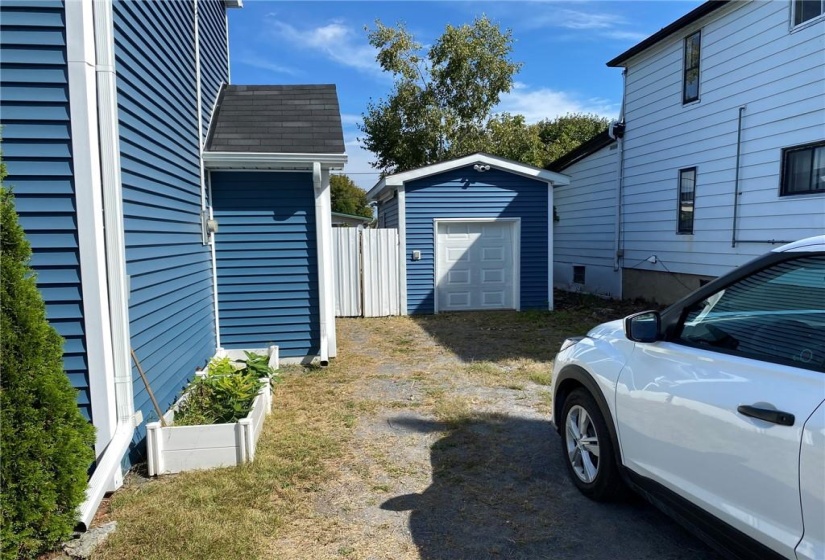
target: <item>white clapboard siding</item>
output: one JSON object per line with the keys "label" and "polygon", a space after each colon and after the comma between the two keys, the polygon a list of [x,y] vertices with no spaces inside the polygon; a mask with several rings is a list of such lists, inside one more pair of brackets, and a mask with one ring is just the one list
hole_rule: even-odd
{"label": "white clapboard siding", "polygon": [[[614,269],[614,261],[616,237],[616,202],[618,178],[618,151],[615,142],[565,168],[562,172],[573,177],[570,185],[554,187],[554,204],[559,220],[554,223],[554,286],[563,289],[572,289],[614,297],[621,297],[621,281],[620,272]],[[573,266],[585,266],[585,282],[583,286],[573,283]]]}
{"label": "white clapboard siding", "polygon": [[396,229],[375,229],[333,228],[333,246],[335,269],[336,317],[374,317],[400,315],[398,259],[398,233]]}
{"label": "white clapboard siding", "polygon": [[[735,2],[694,23],[628,61],[626,92],[626,132],[624,142],[624,177],[622,207],[624,263],[626,267],[662,270],[645,260],[653,254],[673,272],[718,276],[777,245],[746,241],[793,240],[825,232],[825,195],[779,196],[782,149],[825,139],[825,22],[821,21],[791,30],[789,2]],[[700,101],[685,105],[681,103],[683,37],[701,28]],[[694,234],[676,234],[678,169],[697,167]],[[747,242],[731,247],[739,107],[743,108],[737,227],[737,238]]]}
{"label": "white clapboard siding", "polygon": [[357,317],[362,315],[361,300],[361,288],[360,271],[361,267],[360,242],[360,229],[348,227],[333,228],[333,252],[335,264],[334,268],[335,280],[335,314],[339,317]]}
{"label": "white clapboard siding", "polygon": [[398,259],[398,232],[394,229],[363,229],[362,234],[362,269],[364,313],[364,317],[375,317],[396,315],[400,314]]}

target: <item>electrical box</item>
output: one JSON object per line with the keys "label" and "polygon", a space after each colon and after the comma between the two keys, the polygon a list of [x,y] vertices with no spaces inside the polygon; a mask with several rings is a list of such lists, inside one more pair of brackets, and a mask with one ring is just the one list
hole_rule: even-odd
{"label": "electrical box", "polygon": [[421,251],[419,250],[413,250],[412,253],[411,257],[413,261],[417,261],[421,259]]}

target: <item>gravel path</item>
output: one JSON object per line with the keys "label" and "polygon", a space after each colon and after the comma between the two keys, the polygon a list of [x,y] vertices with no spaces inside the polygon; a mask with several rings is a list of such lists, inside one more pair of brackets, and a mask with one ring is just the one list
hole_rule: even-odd
{"label": "gravel path", "polygon": [[487,317],[460,318],[338,320],[340,353],[360,372],[351,393],[358,397],[353,407],[352,438],[344,458],[335,467],[336,476],[318,489],[311,528],[292,532],[273,551],[275,557],[301,549],[307,558],[420,559],[648,559],[697,560],[718,558],[705,546],[651,506],[638,499],[618,504],[596,504],[580,495],[566,477],[558,437],[549,424],[549,387],[537,375],[547,369],[560,335],[539,318],[531,325],[513,314],[500,316],[486,331]]}

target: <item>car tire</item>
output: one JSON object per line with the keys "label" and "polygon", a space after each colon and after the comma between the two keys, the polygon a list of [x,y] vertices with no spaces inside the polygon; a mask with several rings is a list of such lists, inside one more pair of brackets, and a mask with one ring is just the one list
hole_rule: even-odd
{"label": "car tire", "polygon": [[616,461],[614,446],[602,412],[589,392],[581,388],[570,392],[563,405],[561,430],[563,459],[572,482],[585,496],[596,501],[612,501],[625,496],[626,488],[621,478]]}

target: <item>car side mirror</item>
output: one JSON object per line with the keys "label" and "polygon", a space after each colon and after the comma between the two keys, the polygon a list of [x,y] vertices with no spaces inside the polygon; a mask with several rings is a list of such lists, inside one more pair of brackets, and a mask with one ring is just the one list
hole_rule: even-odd
{"label": "car side mirror", "polygon": [[628,316],[625,320],[625,333],[627,338],[632,341],[645,343],[652,342],[659,340],[660,327],[661,319],[658,311],[645,311]]}

